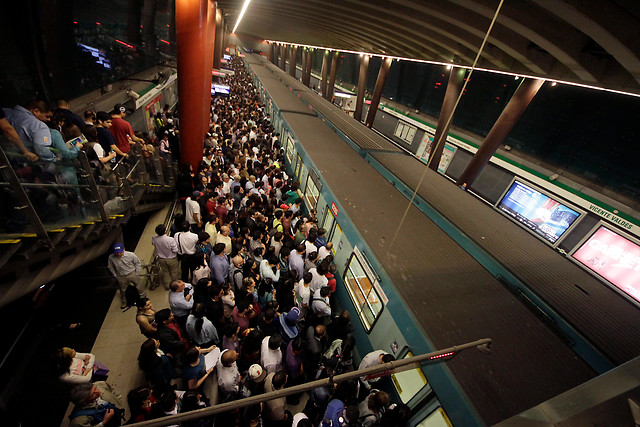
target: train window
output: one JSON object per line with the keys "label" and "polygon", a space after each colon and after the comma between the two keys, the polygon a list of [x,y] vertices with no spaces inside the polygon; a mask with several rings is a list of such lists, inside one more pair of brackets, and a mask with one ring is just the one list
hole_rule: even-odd
{"label": "train window", "polygon": [[402,121],[398,121],[394,134],[397,137],[409,144],[411,144],[414,138],[417,128],[406,123]]}
{"label": "train window", "polygon": [[306,190],[307,179],[308,175],[308,170],[304,163],[305,162],[301,162],[300,173],[298,179],[300,183],[300,190],[303,194]]}
{"label": "train window", "polygon": [[343,234],[342,230],[339,224],[336,221],[335,226],[330,239],[333,245],[333,249],[332,250],[334,254],[335,254],[338,249],[341,249],[340,244]]}
{"label": "train window", "polygon": [[332,212],[328,205],[327,204],[325,212],[325,216],[320,226],[320,227],[325,229],[327,232],[326,237],[327,241],[331,241],[332,239],[332,228],[335,221],[335,219]]}
{"label": "train window", "polygon": [[287,158],[290,164],[292,164],[293,160],[294,152],[294,141],[290,134],[287,134],[286,139],[287,139],[286,146],[286,150]]}
{"label": "train window", "polygon": [[294,174],[295,174],[296,178],[299,178],[300,176],[300,172],[302,161],[300,156],[298,155],[297,157],[297,161]]}
{"label": "train window", "polygon": [[[392,381],[403,403],[407,404],[426,384],[427,386],[427,380],[421,368],[415,368],[415,369],[399,372],[391,375]],[[406,359],[414,356],[411,351],[407,351],[403,358]]]}
{"label": "train window", "polygon": [[305,201],[309,210],[314,209],[317,205],[319,193],[318,189],[315,183],[312,178],[312,174],[309,174],[307,180],[307,184],[306,184],[304,196],[305,196]]}
{"label": "train window", "polygon": [[360,259],[354,250],[354,254],[351,258],[345,273],[345,284],[356,309],[356,311],[362,322],[367,332],[371,331],[372,327],[382,311],[383,305],[379,296],[372,283],[376,280],[374,276],[365,272],[369,269],[364,266],[365,261]]}
{"label": "train window", "polygon": [[451,422],[442,407],[439,407],[419,423],[416,427],[453,427]]}

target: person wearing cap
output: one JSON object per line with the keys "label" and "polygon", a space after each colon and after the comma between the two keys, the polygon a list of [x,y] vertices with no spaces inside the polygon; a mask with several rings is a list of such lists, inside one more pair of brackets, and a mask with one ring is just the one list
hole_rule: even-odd
{"label": "person wearing cap", "polygon": [[136,287],[141,297],[146,297],[146,290],[140,281],[139,274],[141,267],[141,263],[139,259],[133,252],[125,251],[123,243],[115,243],[113,246],[113,252],[108,259],[108,270],[116,279],[119,285],[121,302],[121,309],[127,308],[125,293],[127,286],[131,284]]}
{"label": "person wearing cap", "polygon": [[112,124],[110,131],[116,141],[116,144],[120,151],[126,154],[130,151],[131,144],[139,143],[143,143],[143,140],[135,135],[131,126],[124,118],[127,112],[126,107],[122,104],[116,104],[112,113]]}
{"label": "person wearing cap", "polygon": [[280,314],[277,319],[279,331],[283,339],[283,343],[285,346],[299,335],[299,329],[297,323],[301,313],[300,309],[297,307],[293,307],[289,312]]}
{"label": "person wearing cap", "polygon": [[202,194],[201,192],[197,191],[193,191],[190,197],[187,198],[185,202],[185,216],[190,225],[192,233],[198,233],[202,228],[202,219],[200,205],[198,202]]}
{"label": "person wearing cap", "polygon": [[244,384],[244,387],[246,395],[245,397],[262,394],[264,391],[264,381],[268,373],[258,364],[254,364],[249,367],[248,372],[247,371],[248,376]]}

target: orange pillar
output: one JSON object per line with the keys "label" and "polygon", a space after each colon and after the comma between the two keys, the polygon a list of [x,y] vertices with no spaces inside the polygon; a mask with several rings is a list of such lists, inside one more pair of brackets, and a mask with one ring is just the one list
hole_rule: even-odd
{"label": "orange pillar", "polygon": [[207,34],[205,42],[205,47],[206,49],[204,53],[205,60],[204,64],[205,68],[204,72],[205,76],[203,94],[205,107],[203,111],[204,120],[203,121],[203,135],[207,133],[209,129],[210,113],[212,72],[215,40],[216,24],[216,9],[215,0],[208,0],[207,29]]}
{"label": "orange pillar", "polygon": [[204,79],[210,79],[211,75],[205,77],[205,55],[207,32],[207,24],[208,0],[176,0],[176,34],[177,38],[178,82],[180,118],[180,141],[181,163],[189,163],[196,169],[202,157],[203,143],[204,138],[203,111],[206,107],[202,92]]}

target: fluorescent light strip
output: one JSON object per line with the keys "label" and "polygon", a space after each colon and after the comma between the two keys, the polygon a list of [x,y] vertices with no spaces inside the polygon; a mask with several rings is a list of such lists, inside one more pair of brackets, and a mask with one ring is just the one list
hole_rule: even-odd
{"label": "fluorescent light strip", "polygon": [[[331,51],[336,51],[361,55],[368,55],[371,57],[390,58],[396,60],[400,60],[437,65],[467,69],[473,68],[467,65],[462,65],[444,62],[402,57],[358,51],[310,45],[272,40],[265,40],[265,42],[274,43],[319,49],[323,49]],[[534,79],[538,79],[557,84],[562,84],[596,90],[612,93],[636,97],[640,98],[640,94],[613,89],[590,85],[575,82],[559,80],[555,79],[532,75],[514,73],[506,71],[477,67],[473,70],[518,77]]]}
{"label": "fluorescent light strip", "polygon": [[238,17],[237,21],[233,29],[232,33],[235,33],[237,28],[239,25],[251,1],[252,0],[245,0],[245,2]]}

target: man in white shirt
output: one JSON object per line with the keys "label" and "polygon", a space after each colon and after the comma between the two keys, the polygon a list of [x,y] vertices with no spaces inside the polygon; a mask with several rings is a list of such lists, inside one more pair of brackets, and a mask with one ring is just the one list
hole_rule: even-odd
{"label": "man in white shirt", "polygon": [[328,286],[324,286],[313,293],[313,297],[311,307],[314,314],[319,317],[331,317],[331,310],[329,298],[331,290]]}
{"label": "man in white shirt", "polygon": [[159,272],[159,281],[168,291],[170,282],[179,278],[179,263],[177,258],[178,250],[177,242],[172,238],[166,235],[165,225],[159,224],[155,230],[157,235],[152,238],[152,245],[155,247],[158,258]]}
{"label": "man in white shirt", "polygon": [[194,191],[190,197],[186,199],[185,206],[185,216],[190,225],[192,233],[197,233],[201,230],[202,226],[202,220],[200,208],[198,201],[202,194],[198,191]]}
{"label": "man in white shirt", "polygon": [[232,350],[223,350],[217,363],[218,383],[220,389],[224,395],[223,399],[234,393],[239,392],[240,374],[236,362],[238,355],[236,351]]}
{"label": "man in white shirt", "polygon": [[180,255],[181,263],[181,276],[183,281],[188,282],[191,271],[191,259],[196,250],[195,246],[198,240],[198,235],[190,231],[190,226],[188,222],[184,221],[181,226],[181,231],[175,234],[174,237],[178,247],[178,254]]}
{"label": "man in white shirt", "polygon": [[263,366],[267,373],[274,373],[282,368],[282,353],[280,349],[283,340],[281,334],[274,334],[264,338],[261,345],[261,349],[260,364]]}
{"label": "man in white shirt", "polygon": [[[274,255],[268,259],[264,259],[260,262],[259,269],[262,280],[269,278],[271,279],[273,283],[277,283],[280,279],[280,266],[277,257]],[[277,270],[274,274],[274,267]]]}
{"label": "man in white shirt", "polygon": [[332,254],[333,243],[331,242],[327,242],[325,246],[321,246],[318,250],[318,260],[320,261],[324,260],[327,256]]}

